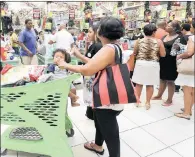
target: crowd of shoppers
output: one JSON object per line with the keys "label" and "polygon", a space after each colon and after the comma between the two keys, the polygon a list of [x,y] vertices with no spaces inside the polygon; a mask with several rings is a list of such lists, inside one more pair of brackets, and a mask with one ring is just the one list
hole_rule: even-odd
{"label": "crowd of shoppers", "polygon": [[[178,21],[174,20],[167,23],[164,21],[158,21],[157,26],[154,24],[148,24],[143,27],[143,34],[139,28],[133,34],[129,35],[129,40],[135,40],[133,55],[133,59],[129,65],[132,65],[130,69],[131,70],[132,80],[135,85],[137,100],[136,106],[140,107],[142,103],[139,101],[142,92],[143,86],[146,86],[146,100],[145,105],[147,111],[151,108],[151,100],[162,100],[162,96],[168,86],[168,97],[161,105],[168,107],[174,104],[173,99],[174,94],[179,88],[181,86],[184,93],[184,108],[181,109],[183,113],[177,113],[174,115],[180,118],[190,119],[192,112],[192,107],[195,103],[194,96],[194,74],[185,74],[178,72],[179,61],[184,61],[188,59],[194,60],[194,43],[195,23],[189,24],[184,24],[180,25]],[[118,62],[117,57],[122,58],[120,46],[118,40],[124,36],[124,26],[119,19],[112,17],[106,17],[98,23],[91,25],[88,31],[86,39],[86,52],[82,55],[75,40],[85,39],[83,31],[80,36],[76,39],[66,30],[66,24],[59,24],[59,29],[48,43],[49,44],[56,44],[56,48],[59,50],[61,55],[64,50],[79,59],[83,62],[83,65],[71,65],[64,61],[65,58],[57,60],[57,65],[73,72],[82,73],[84,80],[84,102],[88,107],[86,114],[87,117],[94,120],[96,131],[95,138],[95,142],[90,143],[88,142],[84,144],[84,148],[102,155],[104,154],[103,142],[105,141],[107,145],[110,157],[120,157],[120,143],[118,122],[116,117],[124,110],[124,104],[113,104],[101,105],[100,101],[94,100],[93,91],[98,91],[93,85],[94,82],[98,80],[104,82],[107,77],[101,77],[102,71],[108,68],[123,63],[120,61]],[[33,64],[33,60],[36,60],[37,47],[37,43],[42,44],[44,43],[44,31],[38,33],[39,39],[33,28],[32,20],[28,19],[25,22],[25,28],[19,35],[18,40],[15,32],[11,32],[12,46],[16,53],[22,55],[22,63],[28,65]],[[160,85],[157,95],[153,97],[154,87]],[[17,47],[21,47],[20,51]],[[130,77],[130,73],[126,74]],[[106,84],[103,88],[107,88]]]}

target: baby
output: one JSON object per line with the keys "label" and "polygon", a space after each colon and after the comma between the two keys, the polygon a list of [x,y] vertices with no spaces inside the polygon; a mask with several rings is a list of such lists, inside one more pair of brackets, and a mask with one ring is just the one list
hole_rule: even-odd
{"label": "baby", "polygon": [[[63,68],[58,67],[58,62],[63,59],[65,62],[70,63],[71,59],[70,54],[65,51],[67,50],[61,49],[56,49],[53,53],[54,64],[50,64],[47,68],[47,73],[51,73],[51,71],[54,75],[52,77],[53,80],[61,79],[67,77],[68,73],[69,72],[65,69],[61,69]],[[71,85],[71,89],[68,96],[71,98],[71,103],[73,107],[77,106],[81,106],[80,105],[77,101],[79,97],[76,94],[76,90],[72,83]]]}

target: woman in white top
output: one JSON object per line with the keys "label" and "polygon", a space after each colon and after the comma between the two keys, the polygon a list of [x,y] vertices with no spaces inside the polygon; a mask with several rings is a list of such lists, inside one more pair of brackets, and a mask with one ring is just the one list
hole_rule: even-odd
{"label": "woman in white top", "polygon": [[[107,17],[103,19],[102,19],[100,23],[100,26],[98,30],[98,37],[100,40],[103,46],[96,54],[93,58],[92,58],[83,66],[78,65],[74,66],[75,65],[70,65],[61,60],[60,65],[60,66],[64,67],[69,70],[72,71],[80,73],[85,76],[91,76],[106,68],[108,66],[115,65],[115,49],[112,44],[116,44],[117,43],[117,39],[120,39],[124,34],[124,27],[121,21],[116,18],[111,17]],[[109,103],[107,107],[102,107],[94,108],[94,119],[96,130],[95,143],[87,143],[83,146],[88,150],[93,151],[99,154],[103,155],[104,151],[103,146],[103,142],[105,141],[107,145],[110,157],[120,157],[120,146],[119,129],[117,120],[116,116],[120,114],[120,113],[123,109],[123,105],[119,104],[117,104],[113,105]],[[94,101],[95,106],[98,105],[97,102]]]}
{"label": "woman in white top", "polygon": [[[183,87],[184,97],[184,109],[180,109],[184,112],[182,113],[177,113],[174,115],[180,118],[184,118],[190,120],[190,116],[192,113],[192,106],[194,105],[195,101],[194,96],[195,92],[194,75],[188,75],[180,74],[180,72],[176,81],[176,85],[177,84]],[[177,56],[177,59],[185,59],[193,56],[195,52],[194,53],[195,43],[195,35],[192,35],[191,37],[190,35],[187,45],[187,50],[186,52],[182,54]],[[192,24],[191,28],[191,32],[194,34],[195,34],[195,20]]]}

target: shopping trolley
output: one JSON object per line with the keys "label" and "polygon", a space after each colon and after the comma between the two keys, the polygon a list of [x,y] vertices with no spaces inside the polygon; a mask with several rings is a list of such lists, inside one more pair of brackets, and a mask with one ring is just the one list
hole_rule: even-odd
{"label": "shopping trolley", "polygon": [[11,125],[1,136],[1,148],[4,148],[12,150],[39,154],[44,155],[48,155],[52,157],[73,157],[73,154],[70,146],[69,146],[65,132],[66,131],[68,136],[72,136],[74,132],[71,122],[67,114],[67,103],[68,95],[72,81],[80,77],[80,74],[73,74],[63,79],[47,82],[45,83],[22,86],[11,88],[1,88],[1,124]]}

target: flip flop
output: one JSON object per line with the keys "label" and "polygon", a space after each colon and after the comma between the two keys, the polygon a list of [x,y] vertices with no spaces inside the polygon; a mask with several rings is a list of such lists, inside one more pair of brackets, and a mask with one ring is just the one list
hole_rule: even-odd
{"label": "flip flop", "polygon": [[152,107],[151,106],[150,104],[145,104],[146,110],[148,110]]}
{"label": "flip flop", "polygon": [[[185,112],[184,108],[181,108],[181,111],[184,112]],[[190,113],[190,116],[192,116],[192,113]]]}
{"label": "flip flop", "polygon": [[182,113],[177,113],[173,115],[177,116],[176,117],[183,118],[189,120],[190,120],[190,115],[185,115]]}
{"label": "flip flop", "polygon": [[[98,154],[103,155],[104,153],[104,148],[102,152],[96,150],[92,147],[92,143],[85,143],[84,146],[85,149],[92,151]],[[88,145],[89,144],[91,148],[90,148],[87,146],[85,145]]]}
{"label": "flip flop", "polygon": [[162,106],[168,106],[166,107],[173,105],[172,103],[168,104],[167,103],[163,103]]}

